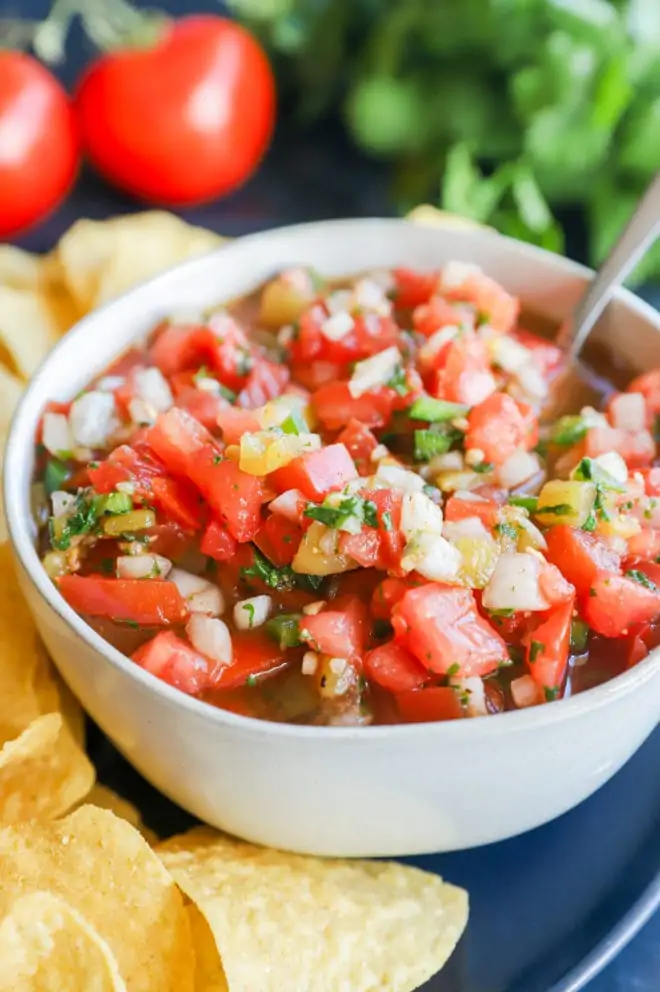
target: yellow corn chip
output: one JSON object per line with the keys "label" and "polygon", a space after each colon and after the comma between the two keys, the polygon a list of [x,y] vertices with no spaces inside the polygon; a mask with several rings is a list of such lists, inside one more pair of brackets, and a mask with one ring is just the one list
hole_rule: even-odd
{"label": "yellow corn chip", "polygon": [[157,852],[186,895],[199,907],[213,931],[230,992],[338,992],[341,988],[355,992],[407,992],[418,987],[445,964],[466,926],[468,911],[467,894],[436,876],[401,864],[384,862],[324,860],[269,850],[238,841],[206,828],[196,828],[157,847]]}
{"label": "yellow corn chip", "polygon": [[152,846],[158,843],[159,839],[157,835],[144,824],[139,810],[129,801],[125,799],[106,786],[100,783],[96,783],[91,790],[84,798],[84,803],[93,805],[100,808],[109,810],[116,815],[129,823],[139,831],[148,843]]}

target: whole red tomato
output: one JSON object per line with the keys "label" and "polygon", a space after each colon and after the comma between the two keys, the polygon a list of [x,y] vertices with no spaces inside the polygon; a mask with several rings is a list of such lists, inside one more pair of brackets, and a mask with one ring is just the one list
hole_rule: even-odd
{"label": "whole red tomato", "polygon": [[40,220],[62,201],[75,179],[79,162],[79,148],[74,113],[67,94],[54,77],[34,58],[18,52],[0,50],[0,238],[6,238],[24,230]]}
{"label": "whole red tomato", "polygon": [[86,153],[94,165],[112,182],[139,197],[162,204],[191,204],[206,201],[235,188],[252,173],[268,146],[274,124],[275,92],[273,75],[266,56],[254,38],[240,26],[224,18],[210,15],[186,17],[169,25],[154,47],[115,51],[98,59],[82,79],[75,99]]}

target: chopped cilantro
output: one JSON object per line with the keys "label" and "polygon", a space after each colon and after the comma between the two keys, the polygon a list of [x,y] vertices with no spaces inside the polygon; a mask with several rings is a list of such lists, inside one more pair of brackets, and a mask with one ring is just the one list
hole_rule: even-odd
{"label": "chopped cilantro", "polygon": [[589,591],[589,596],[592,598],[596,598],[598,594],[595,588],[591,587]]}
{"label": "chopped cilantro", "polygon": [[570,649],[572,654],[579,655],[585,653],[588,645],[589,627],[584,621],[578,619],[574,619],[571,624],[570,635]]}
{"label": "chopped cilantro", "polygon": [[524,494],[517,496],[510,496],[507,502],[511,505],[523,508],[530,513],[535,513],[537,508],[538,501],[538,497],[530,495],[525,495]]}
{"label": "chopped cilantro", "polygon": [[365,500],[357,495],[345,496],[336,506],[324,504],[318,505],[310,502],[304,512],[305,517],[318,521],[331,528],[340,529],[352,518],[359,523],[374,527],[378,526],[377,510],[376,506],[371,500]]}
{"label": "chopped cilantro", "polygon": [[399,396],[404,397],[410,392],[410,388],[407,382],[405,369],[400,365],[397,366],[391,378],[387,381],[386,385],[394,390]]}
{"label": "chopped cilantro", "polygon": [[115,621],[125,625],[130,627],[134,629],[139,629],[139,623],[131,619],[122,619]]}
{"label": "chopped cilantro", "polygon": [[581,529],[588,532],[593,532],[597,525],[597,517],[594,511],[592,510],[586,520]]}
{"label": "chopped cilantro", "polygon": [[76,498],[71,511],[58,517],[50,517],[49,528],[52,547],[58,550],[68,550],[73,537],[89,533],[96,527],[99,517],[99,506],[98,499],[93,497],[91,490],[81,490]]}
{"label": "chopped cilantro", "polygon": [[110,558],[103,558],[100,563],[100,567],[101,571],[105,574],[113,574],[115,567],[115,563],[114,559]]}
{"label": "chopped cilantro", "polygon": [[512,608],[505,608],[503,609],[495,609],[487,611],[491,617],[504,618],[509,618],[513,616],[516,611]]}
{"label": "chopped cilantro", "polygon": [[562,503],[564,504],[557,504],[549,506],[537,507],[536,512],[540,515],[548,514],[560,516],[569,515],[573,513],[573,508],[571,504]]}
{"label": "chopped cilantro", "polygon": [[533,640],[531,641],[529,657],[530,663],[534,663],[537,659],[545,650],[545,644],[538,641]]}
{"label": "chopped cilantro", "polygon": [[214,465],[215,465],[219,464],[222,460],[222,456],[219,454],[214,454],[212,460]]}
{"label": "chopped cilantro", "polygon": [[625,571],[625,575],[646,588],[652,591],[656,591],[657,588],[654,582],[642,571],[634,569]]}
{"label": "chopped cilantro", "polygon": [[550,438],[554,444],[566,447],[570,447],[583,439],[587,432],[588,428],[588,424],[582,416],[578,415],[567,415],[558,419],[553,426],[551,431]]}
{"label": "chopped cilantro", "polygon": [[392,531],[393,527],[392,516],[390,511],[383,512],[381,517],[382,521],[383,529],[387,531]]}
{"label": "chopped cilantro", "polygon": [[458,674],[460,670],[460,666],[458,663],[454,663],[447,668],[446,675],[450,678]]}
{"label": "chopped cilantro", "polygon": [[515,525],[507,521],[503,521],[496,524],[494,528],[495,532],[500,536],[509,538],[517,541],[519,534],[519,528]]}
{"label": "chopped cilantro", "polygon": [[595,462],[592,458],[586,457],[581,459],[573,474],[573,478],[580,481],[592,481],[599,488],[621,492],[626,491],[612,475]]}
{"label": "chopped cilantro", "polygon": [[559,698],[560,692],[560,688],[555,686],[556,687],[552,687],[544,686],[544,692],[545,700],[549,702],[553,701]]}
{"label": "chopped cilantro", "polygon": [[493,471],[494,467],[493,463],[483,461],[470,466],[474,472],[481,474],[487,473]]}
{"label": "chopped cilantro", "polygon": [[297,587],[312,592],[318,592],[321,588],[325,579],[324,576],[307,575],[296,572],[289,566],[276,567],[255,547],[253,547],[253,565],[239,569],[242,577],[248,580],[254,578],[261,580],[267,586],[278,591],[289,591]]}
{"label": "chopped cilantro", "polygon": [[247,687],[253,687],[257,685],[257,678],[255,674],[251,674],[246,677],[245,683]]}
{"label": "chopped cilantro", "polygon": [[410,418],[434,423],[448,421],[465,416],[469,411],[469,407],[464,405],[434,398],[427,396],[421,396],[413,403],[408,412]]}

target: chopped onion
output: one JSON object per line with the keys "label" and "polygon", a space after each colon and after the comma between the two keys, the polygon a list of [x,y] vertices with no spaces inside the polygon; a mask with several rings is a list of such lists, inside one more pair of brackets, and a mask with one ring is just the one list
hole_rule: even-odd
{"label": "chopped onion", "polygon": [[351,378],[348,383],[349,392],[353,398],[358,398],[368,391],[385,385],[392,378],[401,362],[401,354],[396,347],[392,346],[362,361],[357,362]]}
{"label": "chopped onion", "polygon": [[407,541],[411,540],[416,533],[423,532],[433,533],[438,535],[442,534],[443,518],[442,510],[427,496],[421,492],[406,492],[403,497],[401,508],[401,529]]}
{"label": "chopped onion", "polygon": [[482,600],[483,606],[489,610],[506,610],[539,612],[549,609],[550,603],[540,590],[540,576],[544,563],[533,554],[512,552],[502,554],[488,583],[484,589]]}
{"label": "chopped onion", "polygon": [[51,494],[51,500],[53,512],[53,516],[56,518],[64,515],[75,502],[75,496],[70,493],[63,491],[56,491]]}
{"label": "chopped onion", "polygon": [[173,396],[168,381],[156,366],[137,370],[134,374],[134,386],[137,396],[159,413],[167,411],[174,404]]}
{"label": "chopped onion", "polygon": [[303,675],[311,676],[315,674],[318,666],[319,658],[318,654],[312,651],[306,651],[302,659],[301,671]]}
{"label": "chopped onion", "polygon": [[617,483],[624,484],[628,481],[628,471],[627,466],[621,455],[614,451],[611,451],[595,457],[594,461],[601,469],[609,474]]}
{"label": "chopped onion", "polygon": [[187,603],[188,608],[191,613],[200,613],[212,616],[220,616],[224,611],[225,607],[224,598],[220,589],[212,583],[198,576],[178,568],[173,568],[168,577],[176,586]]}
{"label": "chopped onion", "polygon": [[524,514],[520,514],[515,520],[515,525],[522,532],[519,537],[518,544],[519,550],[524,551],[529,547],[542,551],[546,551],[548,546],[545,537],[538,527]]}
{"label": "chopped onion", "polygon": [[486,538],[490,538],[490,532],[485,526],[478,516],[464,518],[458,521],[445,521],[443,525],[443,534],[450,541],[455,542],[460,539],[465,538],[473,540],[482,540]]}
{"label": "chopped onion", "polygon": [[471,677],[452,679],[450,683],[461,695],[465,695],[466,699],[466,710],[469,717],[488,716],[488,711],[484,684],[482,678],[476,676]]}
{"label": "chopped onion", "polygon": [[530,350],[509,336],[498,334],[489,340],[489,349],[493,362],[506,372],[510,374],[518,374],[530,364],[532,355]]}
{"label": "chopped onion", "polygon": [[269,617],[272,607],[272,600],[270,596],[266,595],[260,595],[237,602],[234,607],[233,614],[235,623],[238,629],[245,630],[256,628],[263,625]]}
{"label": "chopped onion", "polygon": [[524,675],[511,682],[511,692],[514,703],[518,708],[524,708],[536,705],[543,702],[540,688],[534,681],[530,675]]}
{"label": "chopped onion", "polygon": [[116,561],[116,573],[119,578],[131,579],[167,578],[173,568],[170,560],[160,555],[148,553],[137,556],[119,556]]}
{"label": "chopped onion", "polygon": [[396,464],[386,463],[382,461],[377,465],[376,478],[380,483],[385,483],[389,487],[409,492],[421,491],[425,484],[423,478],[416,473],[408,470]]}
{"label": "chopped onion", "polygon": [[62,414],[48,413],[43,415],[42,428],[42,442],[50,454],[57,456],[70,452],[75,446],[75,441],[66,416]]}
{"label": "chopped onion", "polygon": [[69,414],[69,422],[74,438],[78,444],[92,448],[103,447],[114,432],[119,426],[119,422],[116,416],[115,401],[113,394],[96,390],[85,393],[73,402]]}
{"label": "chopped onion", "polygon": [[306,505],[307,501],[301,492],[295,489],[290,489],[279,495],[268,504],[269,510],[273,513],[278,514],[293,522],[297,523]]}
{"label": "chopped onion", "polygon": [[386,295],[386,293],[378,283],[369,277],[358,279],[353,288],[353,297],[354,305],[364,310],[373,312],[381,316],[386,316],[390,315],[392,308],[391,302]]}
{"label": "chopped onion", "polygon": [[331,341],[339,341],[349,333],[354,328],[354,320],[348,311],[344,310],[333,314],[325,320],[321,326],[321,334],[327,339]]}
{"label": "chopped onion", "polygon": [[504,488],[511,489],[521,485],[541,470],[541,464],[537,454],[520,450],[510,455],[497,471],[499,482]]}
{"label": "chopped onion", "polygon": [[426,341],[419,352],[419,361],[423,364],[430,364],[446,344],[455,339],[460,334],[460,328],[455,325],[447,325],[434,332]]}
{"label": "chopped onion", "polygon": [[474,276],[481,275],[482,271],[479,267],[473,264],[454,260],[448,262],[442,270],[440,278],[440,290],[450,290],[457,289],[462,286],[465,282]]}
{"label": "chopped onion", "polygon": [[97,389],[103,392],[113,392],[123,386],[126,380],[124,376],[104,376],[96,385],[96,389]]}
{"label": "chopped onion", "polygon": [[186,632],[194,648],[206,657],[223,666],[231,665],[233,658],[233,647],[229,627],[221,620],[195,614],[189,621],[186,627]]}
{"label": "chopped onion", "polygon": [[645,430],[647,423],[647,415],[645,397],[640,393],[620,393],[609,402],[610,417],[613,427],[629,431]]}
{"label": "chopped onion", "polygon": [[420,533],[406,547],[401,560],[401,567],[405,572],[416,571],[424,577],[432,581],[450,581],[456,578],[462,564],[462,558],[460,552],[442,536],[426,533]]}

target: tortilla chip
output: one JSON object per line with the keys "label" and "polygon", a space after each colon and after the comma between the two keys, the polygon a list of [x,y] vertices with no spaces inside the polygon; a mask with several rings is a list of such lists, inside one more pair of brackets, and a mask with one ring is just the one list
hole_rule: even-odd
{"label": "tortilla chip", "polygon": [[159,841],[157,834],[145,825],[138,809],[129,801],[125,799],[103,784],[96,783],[91,790],[84,798],[84,803],[93,805],[103,809],[109,810],[122,819],[129,823],[140,832],[150,846],[156,845]]}
{"label": "tortilla chip", "polygon": [[47,891],[63,899],[82,916],[109,946],[128,989],[132,992],[193,992],[194,957],[189,924],[182,897],[174,881],[138,832],[111,812],[84,805],[62,820],[46,823],[28,823],[0,830],[0,919],[8,913],[17,899],[38,891]]}
{"label": "tortilla chip", "polygon": [[10,360],[9,369],[27,380],[40,364],[59,337],[58,325],[45,301],[33,291],[0,286],[0,341],[6,352],[2,357],[7,364],[7,354]]}
{"label": "tortilla chip", "polygon": [[13,374],[0,364],[0,450],[4,450],[8,429],[15,409],[18,404],[23,388],[22,382]]}
{"label": "tortilla chip", "polygon": [[42,261],[41,257],[8,244],[0,244],[0,286],[8,286],[19,289],[37,290],[42,277]]}
{"label": "tortilla chip", "polygon": [[335,992],[344,988],[356,992],[406,992],[418,987],[445,964],[466,926],[468,911],[467,894],[436,876],[401,864],[384,862],[324,860],[265,849],[232,839],[207,828],[198,828],[160,844],[157,852],[186,895],[197,904],[212,929],[231,992]]}
{"label": "tortilla chip", "polygon": [[186,907],[195,954],[194,992],[229,992],[229,988],[213,934],[206,919],[194,903],[189,902]]}
{"label": "tortilla chip", "polygon": [[59,695],[52,668],[16,579],[10,549],[7,544],[2,544],[0,551],[0,745],[19,736],[36,718],[59,708]]}
{"label": "tortilla chip", "polygon": [[60,898],[48,892],[34,892],[17,900],[0,924],[0,992],[103,992],[126,992],[126,987],[119,972],[116,960],[107,944],[87,922],[83,916]]}
{"label": "tortilla chip", "polygon": [[63,282],[80,313],[85,313],[112,299],[131,287],[186,259],[210,251],[223,241],[219,236],[202,228],[191,226],[176,216],[160,211],[149,211],[120,217],[105,221],[80,220],[73,225],[60,241],[57,251]]}
{"label": "tortilla chip", "polygon": [[442,210],[428,204],[421,204],[413,209],[406,215],[406,219],[421,225],[457,230],[481,228],[485,226],[469,218]]}
{"label": "tortilla chip", "polygon": [[66,812],[87,794],[94,783],[95,769],[74,739],[61,714],[51,713],[38,718],[16,739],[5,743],[0,752],[0,824],[18,823],[30,819],[48,819],[60,816]]}

